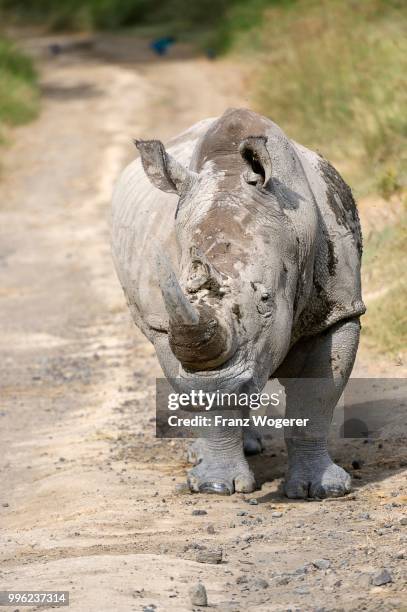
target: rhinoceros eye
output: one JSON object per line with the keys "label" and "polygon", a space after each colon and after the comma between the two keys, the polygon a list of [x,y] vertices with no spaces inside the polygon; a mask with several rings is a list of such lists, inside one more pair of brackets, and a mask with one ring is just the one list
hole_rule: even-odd
{"label": "rhinoceros eye", "polygon": [[274,302],[272,292],[260,285],[257,285],[256,290],[257,296],[257,311],[262,315],[266,317],[272,316]]}
{"label": "rhinoceros eye", "polygon": [[273,311],[273,304],[267,301],[268,302],[261,301],[257,306],[258,313],[265,317],[269,317],[272,315]]}

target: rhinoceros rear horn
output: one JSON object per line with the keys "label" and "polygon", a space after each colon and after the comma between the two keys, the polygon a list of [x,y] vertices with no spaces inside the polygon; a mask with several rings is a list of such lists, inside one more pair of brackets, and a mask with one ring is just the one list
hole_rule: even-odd
{"label": "rhinoceros rear horn", "polygon": [[157,140],[133,140],[140,153],[143,168],[151,183],[160,190],[167,192],[180,194],[191,186],[196,176],[196,174],[185,167],[174,158],[166,152],[165,148],[161,141]]}
{"label": "rhinoceros rear horn", "polygon": [[245,180],[250,184],[261,186],[265,186],[272,176],[272,164],[269,152],[267,148],[267,137],[263,136],[250,136],[241,142],[239,149],[241,155],[246,164],[247,169],[244,175]]}

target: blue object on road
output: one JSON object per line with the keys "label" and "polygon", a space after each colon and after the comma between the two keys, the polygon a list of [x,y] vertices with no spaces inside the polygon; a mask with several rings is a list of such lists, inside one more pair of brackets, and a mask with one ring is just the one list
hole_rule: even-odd
{"label": "blue object on road", "polygon": [[171,45],[175,43],[175,38],[171,36],[163,37],[153,40],[150,44],[150,48],[157,54],[161,56],[165,55],[167,53],[168,49]]}

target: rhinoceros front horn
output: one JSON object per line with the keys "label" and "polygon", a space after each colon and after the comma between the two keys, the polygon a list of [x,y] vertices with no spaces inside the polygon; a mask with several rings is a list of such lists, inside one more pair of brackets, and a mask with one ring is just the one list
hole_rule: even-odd
{"label": "rhinoceros front horn", "polygon": [[157,250],[156,255],[156,261],[159,284],[169,318],[169,342],[171,350],[185,368],[193,370],[210,370],[222,364],[230,358],[234,351],[234,336],[232,330],[226,325],[221,323],[212,308],[206,305],[195,308],[186,297],[179,283],[168,259],[164,254]]}
{"label": "rhinoceros front horn", "polygon": [[156,255],[156,264],[157,268],[159,285],[162,293],[165,305],[169,318],[171,324],[193,326],[199,324],[199,314],[183,293],[175,274],[168,259],[164,254],[157,250]]}

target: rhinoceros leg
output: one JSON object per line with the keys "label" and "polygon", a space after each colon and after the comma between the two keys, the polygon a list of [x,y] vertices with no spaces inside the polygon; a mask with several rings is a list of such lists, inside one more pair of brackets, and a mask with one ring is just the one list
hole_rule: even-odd
{"label": "rhinoceros leg", "polygon": [[[228,495],[237,492],[249,492],[255,490],[255,481],[244,455],[242,428],[218,427],[212,429],[207,428],[202,432],[206,435],[197,439],[191,446],[187,457],[191,462],[196,464],[188,473],[188,483],[192,491]],[[175,378],[178,373],[178,363],[169,347],[167,334],[157,334],[153,338],[154,345],[163,371],[167,378]]]}
{"label": "rhinoceros leg", "polygon": [[243,433],[243,437],[244,451],[245,455],[250,456],[256,455],[262,453],[263,449],[262,439],[256,429],[251,427],[249,427],[244,429]]}
{"label": "rhinoceros leg", "polygon": [[[188,483],[191,490],[196,492],[213,493],[224,495],[229,495],[235,492],[252,492],[255,488],[255,480],[244,455],[242,430],[238,427],[218,426],[213,428],[205,428],[205,436],[198,439],[196,446],[198,453],[198,462],[188,473]],[[219,414],[225,417],[225,411]],[[217,413],[211,412],[213,416]]]}
{"label": "rhinoceros leg", "polygon": [[[243,430],[243,442],[244,454],[247,456],[253,456],[261,453],[263,449],[262,439],[255,428],[248,427]],[[192,443],[190,445],[187,450],[187,460],[194,465],[198,464],[203,458],[206,446],[202,438],[198,438]]]}
{"label": "rhinoceros leg", "polygon": [[349,377],[353,366],[359,341],[360,326],[358,318],[337,324],[317,337],[304,340],[292,349],[278,373],[280,379],[286,376],[315,380],[309,382],[294,379],[285,382],[288,418],[309,418],[309,426],[291,429],[286,440],[289,462],[289,467],[285,483],[285,493],[290,498],[322,498],[343,496],[350,491],[351,480],[347,472],[333,462],[328,451],[327,440],[334,409],[341,395]]}

